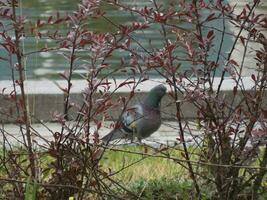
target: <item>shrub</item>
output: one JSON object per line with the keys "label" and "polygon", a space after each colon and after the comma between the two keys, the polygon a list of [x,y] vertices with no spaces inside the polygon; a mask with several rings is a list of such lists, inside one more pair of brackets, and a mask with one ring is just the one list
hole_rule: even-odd
{"label": "shrub", "polygon": [[[166,8],[160,2],[152,1],[151,7],[133,8],[117,1],[82,0],[75,12],[66,16],[52,15],[46,19],[30,23],[22,16],[18,16],[16,10],[19,3],[15,0],[9,1],[0,1],[0,16],[6,23],[0,22],[0,31],[1,45],[6,54],[0,59],[10,67],[12,74],[13,90],[8,92],[7,88],[2,88],[2,97],[10,106],[1,108],[1,114],[15,122],[19,127],[23,141],[19,141],[24,148],[18,151],[8,139],[8,136],[14,134],[6,132],[3,122],[1,130],[3,141],[1,159],[1,186],[4,191],[3,198],[62,199],[73,197],[79,199],[108,198],[123,199],[124,197],[116,193],[117,187],[126,192],[129,197],[137,200],[138,196],[112,177],[113,173],[105,170],[99,164],[107,148],[100,145],[99,134],[104,125],[102,119],[110,120],[109,110],[121,107],[123,112],[135,94],[139,84],[146,81],[150,72],[157,73],[168,86],[169,84],[171,103],[175,108],[173,119],[178,123],[174,130],[179,135],[177,139],[178,147],[150,148],[157,153],[147,152],[147,146],[143,152],[131,152],[150,157],[158,157],[173,161],[186,170],[190,181],[174,184],[160,184],[164,181],[148,182],[143,187],[142,179],[133,190],[144,189],[142,194],[146,198],[160,198],[178,195],[191,191],[189,198],[205,199],[206,191],[201,185],[206,184],[213,189],[211,199],[257,199],[265,187],[267,159],[266,132],[266,100],[267,41],[263,31],[267,26],[266,16],[255,12],[261,1],[255,0],[245,6],[240,13],[235,14],[235,7],[224,1],[179,1],[179,7],[171,1]],[[25,71],[24,60],[30,54],[41,52],[53,52],[60,49],[68,50],[63,54],[69,67],[60,75],[67,86],[58,85],[64,94],[64,111],[53,113],[52,120],[62,126],[60,133],[51,131],[53,137],[50,141],[42,137],[41,133],[36,133],[31,124],[32,117],[29,109],[27,94],[25,90]],[[108,18],[101,8],[101,4],[108,4],[129,13],[139,16],[141,20],[128,25],[117,24]],[[142,32],[152,26],[158,27],[162,36],[162,45],[157,48],[144,47],[134,36],[135,32]],[[72,100],[72,81],[78,62],[87,69],[87,75],[83,77],[86,82],[82,100],[77,103]],[[21,40],[29,35],[38,38],[46,37],[56,42],[57,46],[43,48],[35,52],[22,52]],[[91,31],[86,25],[87,21],[102,17],[115,28],[117,32],[98,33]],[[245,65],[245,59],[250,51],[255,53],[255,71],[248,80],[242,76]],[[184,117],[186,112],[183,107],[189,104],[196,114],[196,122],[199,135],[193,135],[190,120]],[[112,68],[107,59],[119,50],[129,55],[128,61],[123,59],[116,69]],[[110,84],[111,77],[119,69],[129,77],[121,83],[112,88]],[[123,86],[129,86],[130,90],[129,96],[113,100],[114,93]],[[43,29],[67,24],[70,28],[67,34],[58,30],[52,32]],[[227,75],[234,85],[226,96],[222,89]],[[181,152],[182,158],[168,154],[165,149],[178,148]],[[223,50],[224,42],[229,34],[232,41],[227,53]],[[240,43],[242,48],[241,60],[237,60],[234,53]],[[225,26],[229,23],[233,24],[238,32],[228,33]],[[188,132],[196,143],[190,148],[185,136]],[[250,47],[250,43],[256,43],[261,47],[256,50]],[[88,53],[85,57],[78,56],[81,49]],[[251,86],[247,91],[245,81],[250,80]],[[177,25],[177,21],[187,24],[186,28]],[[34,137],[42,141],[45,145],[40,145]],[[221,27],[214,27],[213,24],[220,23]],[[49,157],[45,165],[42,160]],[[134,163],[124,167],[135,167]],[[169,31],[172,37],[166,36]],[[186,186],[190,182],[190,187]]]}

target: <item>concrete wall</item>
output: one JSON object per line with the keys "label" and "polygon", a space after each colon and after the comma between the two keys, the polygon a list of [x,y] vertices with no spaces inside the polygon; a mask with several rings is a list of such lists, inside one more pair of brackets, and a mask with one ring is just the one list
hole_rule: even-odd
{"label": "concrete wall", "polygon": [[[33,122],[38,122],[38,120],[48,121],[52,121],[52,113],[63,113],[64,95],[57,85],[64,87],[65,82],[61,81],[57,81],[57,83],[50,81],[27,81],[25,85],[29,107]],[[176,113],[176,108],[174,100],[167,94],[162,101],[162,116],[164,120],[171,120],[175,119]],[[132,105],[141,101],[150,89],[161,82],[163,80],[150,80],[140,85],[136,93],[130,103]],[[6,117],[11,107],[15,108],[15,104],[5,99],[4,96],[0,96],[0,120],[4,122],[14,122],[16,119],[16,112],[14,112],[13,117]],[[83,101],[82,92],[86,86],[86,82],[82,81],[74,81],[73,84],[70,101],[75,103],[81,105]],[[184,118],[195,118],[197,115],[197,108],[191,103],[184,100],[181,104],[182,113]],[[231,102],[233,98],[233,94],[232,89],[235,85],[230,78],[223,83],[221,96],[225,98],[229,102]],[[120,97],[129,97],[129,87],[126,86],[119,89],[112,97],[112,102],[117,102]],[[11,81],[0,81],[0,89],[6,88],[5,95],[12,91]],[[108,110],[108,113],[115,119],[120,115],[123,106]],[[252,82],[249,77],[244,79],[246,92],[252,92]],[[70,119],[74,118],[77,114],[78,109],[74,107],[70,111]],[[235,100],[235,104],[239,103],[243,96],[239,90]],[[214,82],[215,89],[218,84],[219,79]],[[183,95],[179,92],[179,99],[183,99]],[[99,97],[99,93],[93,98],[98,99]],[[266,107],[267,95],[266,93],[265,100],[265,105]],[[111,87],[111,91],[115,87],[114,83]],[[100,113],[99,118],[103,117]],[[200,101],[197,98],[196,101]]]}

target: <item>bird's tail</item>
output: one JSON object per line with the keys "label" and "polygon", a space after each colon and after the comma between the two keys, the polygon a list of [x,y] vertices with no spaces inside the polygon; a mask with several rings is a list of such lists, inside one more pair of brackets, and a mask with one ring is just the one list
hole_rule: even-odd
{"label": "bird's tail", "polygon": [[119,129],[115,129],[113,130],[102,138],[101,140],[105,143],[107,143],[114,140],[119,139],[126,139],[127,137],[126,135],[121,128],[117,128]]}

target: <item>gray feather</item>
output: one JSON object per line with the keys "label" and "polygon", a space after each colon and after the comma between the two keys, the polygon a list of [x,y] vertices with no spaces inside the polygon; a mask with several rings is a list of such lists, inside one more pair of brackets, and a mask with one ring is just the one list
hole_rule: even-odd
{"label": "gray feather", "polygon": [[124,131],[123,132],[121,128],[117,128],[119,129],[115,129],[113,130],[108,134],[102,138],[102,141],[105,143],[109,143],[107,142],[115,140],[120,139],[126,139],[130,137],[131,136],[127,135]]}

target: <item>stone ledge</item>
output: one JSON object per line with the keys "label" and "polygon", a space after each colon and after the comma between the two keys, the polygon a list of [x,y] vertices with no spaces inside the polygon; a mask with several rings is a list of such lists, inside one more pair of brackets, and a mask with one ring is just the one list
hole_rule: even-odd
{"label": "stone ledge", "polygon": [[[63,94],[62,90],[60,90],[58,86],[64,88],[67,86],[67,82],[63,80],[25,80],[25,90],[28,95],[35,94]],[[147,92],[153,87],[159,84],[166,84],[164,79],[151,79],[146,81],[139,84],[137,88],[137,92]],[[86,87],[87,82],[84,80],[73,80],[72,83],[71,93],[81,93]],[[5,93],[10,93],[13,89],[12,81],[8,80],[3,80],[5,81],[0,81],[0,90],[5,89]],[[235,83],[232,79],[227,78],[223,81],[222,88],[223,91],[232,90]],[[242,79],[244,83],[245,90],[250,90],[253,86],[253,80],[249,77],[243,77]],[[117,93],[128,93],[130,90],[128,86],[124,85],[117,90]],[[214,78],[213,88],[216,89],[220,82],[220,78]],[[111,78],[110,83],[110,91],[115,90],[115,83]],[[116,79],[116,84],[119,85],[125,80],[123,79]],[[18,85],[18,95],[20,93]]]}
{"label": "stone ledge", "polygon": [[[36,123],[36,119],[44,121],[51,121],[53,112],[63,113],[63,106],[64,94],[57,86],[66,87],[66,81],[29,80],[25,82],[25,89],[28,96],[29,106],[30,111],[33,116],[32,121]],[[149,80],[142,83],[138,86],[133,99],[131,100],[130,105],[132,105],[140,101],[147,92],[153,87],[165,81],[161,79],[155,79],[153,80]],[[174,120],[176,108],[174,103],[170,96],[166,95],[162,101],[162,116],[164,120]],[[71,90],[71,101],[79,103],[83,102],[81,93],[86,87],[86,81],[80,80],[74,80],[72,89]],[[229,102],[233,97],[233,93],[234,81],[231,79],[225,79],[221,88],[222,94]],[[190,102],[183,102],[181,107],[184,118],[196,118],[196,109]],[[131,88],[125,85],[116,91],[112,97],[115,100],[122,96],[128,96]],[[5,89],[5,95],[12,91],[12,81],[0,81],[0,90]],[[253,81],[248,76],[242,79],[245,85],[245,90],[249,91],[253,91]],[[3,96],[0,96],[0,108],[7,108],[11,106],[11,103],[3,99]],[[15,121],[16,119],[8,118],[2,113],[0,116],[0,121],[6,123]],[[115,119],[120,115],[121,111],[120,109],[114,109],[109,111]],[[220,80],[219,78],[215,78],[214,83],[214,89],[217,88]],[[236,101],[240,101],[242,97],[241,92],[237,92]],[[115,88],[114,82],[110,84],[110,92]],[[124,81],[117,79],[117,86]],[[77,113],[77,110],[72,110],[71,115]],[[183,95],[179,92],[179,98],[182,99]],[[267,93],[265,98],[267,101]]]}

